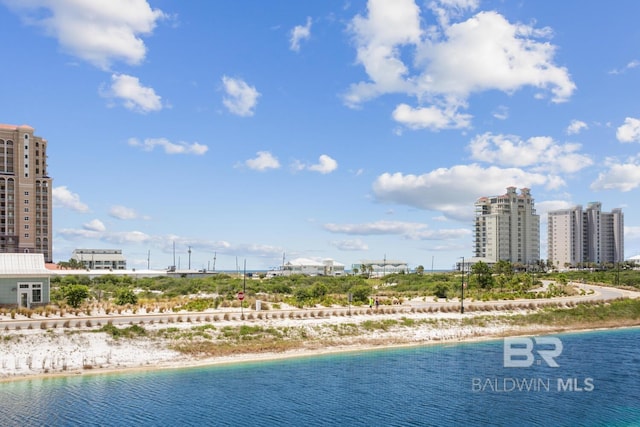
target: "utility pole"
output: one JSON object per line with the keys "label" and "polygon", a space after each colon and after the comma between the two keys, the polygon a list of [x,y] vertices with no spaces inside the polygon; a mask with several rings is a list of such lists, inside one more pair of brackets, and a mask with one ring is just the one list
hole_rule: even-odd
{"label": "utility pole", "polygon": [[386,274],[386,254],[384,254],[383,265],[383,278]]}
{"label": "utility pole", "polygon": [[173,268],[175,271],[176,267],[176,260],[175,245],[175,241],[173,241]]}
{"label": "utility pole", "polygon": [[464,268],[465,268],[464,261],[464,257],[462,257],[461,272],[461,314],[464,314],[464,285],[465,285],[464,281],[465,277],[465,273]]}

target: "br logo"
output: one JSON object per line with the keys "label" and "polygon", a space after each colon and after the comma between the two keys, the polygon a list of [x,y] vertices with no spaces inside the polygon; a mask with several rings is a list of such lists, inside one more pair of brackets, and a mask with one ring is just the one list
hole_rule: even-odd
{"label": "br logo", "polygon": [[520,337],[504,338],[504,367],[529,367],[533,365],[536,360],[534,352],[538,354],[543,361],[550,367],[555,368],[559,366],[555,359],[563,352],[563,346],[561,340],[555,337],[538,337],[532,338]]}

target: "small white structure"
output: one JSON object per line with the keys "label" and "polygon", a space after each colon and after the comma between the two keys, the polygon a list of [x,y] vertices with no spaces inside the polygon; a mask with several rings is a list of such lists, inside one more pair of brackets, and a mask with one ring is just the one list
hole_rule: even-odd
{"label": "small white structure", "polygon": [[49,303],[50,299],[50,271],[46,269],[43,254],[26,253],[2,253],[0,256],[0,305],[14,306],[30,308],[34,305],[44,305]]}
{"label": "small white structure", "polygon": [[93,270],[126,270],[126,260],[120,249],[77,249],[73,251],[71,259],[72,259],[81,263],[88,269]]}
{"label": "small white structure", "polygon": [[269,277],[285,275],[286,276],[296,274],[300,274],[312,276],[341,276],[345,274],[345,265],[337,262],[332,259],[315,260],[307,258],[298,258],[287,262],[283,265],[281,270],[270,271],[267,275]]}
{"label": "small white structure", "polygon": [[403,261],[382,259],[384,260],[362,260],[359,264],[355,264],[352,266],[352,270],[357,269],[360,273],[369,275],[369,277],[382,277],[388,274],[405,273],[409,273],[408,264]]}

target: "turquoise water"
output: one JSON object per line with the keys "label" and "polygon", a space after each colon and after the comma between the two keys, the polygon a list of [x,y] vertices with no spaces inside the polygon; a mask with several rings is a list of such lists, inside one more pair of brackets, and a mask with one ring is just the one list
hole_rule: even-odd
{"label": "turquoise water", "polygon": [[490,425],[517,426],[640,426],[640,328],[609,331],[555,335],[562,344],[562,352],[554,357],[559,367],[549,367],[537,351],[551,350],[547,344],[533,343],[530,367],[505,367],[503,340],[353,353],[236,365],[32,380],[0,384],[0,426],[126,426],[137,425],[160,426],[267,426],[276,425],[299,426],[360,426]]}

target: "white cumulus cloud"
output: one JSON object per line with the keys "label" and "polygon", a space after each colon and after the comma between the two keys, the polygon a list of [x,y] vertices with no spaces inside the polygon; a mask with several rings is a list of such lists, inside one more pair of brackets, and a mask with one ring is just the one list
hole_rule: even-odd
{"label": "white cumulus cloud", "polygon": [[421,209],[440,212],[448,218],[469,221],[473,216],[473,204],[480,197],[493,194],[504,194],[506,187],[512,186],[530,188],[536,185],[545,186],[550,189],[556,189],[566,184],[560,177],[543,173],[531,173],[518,168],[501,168],[494,166],[484,168],[475,164],[470,165],[460,165],[449,168],[440,168],[421,175],[397,173],[385,173],[379,176],[373,183],[373,193],[377,201],[415,207]]}
{"label": "white cumulus cloud", "polygon": [[318,172],[322,174],[327,174],[332,172],[336,170],[338,166],[337,161],[327,155],[322,154],[319,158],[319,162],[317,164],[309,165],[308,170],[314,171]]}
{"label": "white cumulus cloud", "polygon": [[324,225],[324,228],[329,231],[336,233],[352,234],[357,235],[381,235],[390,234],[394,235],[401,234],[405,234],[426,228],[427,224],[396,221],[377,221],[377,222],[358,224],[338,224],[330,223]]}
{"label": "white cumulus cloud", "polygon": [[640,186],[640,156],[636,156],[631,158],[624,162],[619,162],[615,159],[611,158],[605,159],[607,170],[599,174],[596,180],[591,184],[590,188],[595,191],[602,190],[617,190],[623,192],[627,192],[635,189]]}
{"label": "white cumulus cloud", "polygon": [[261,94],[257,91],[255,87],[251,86],[241,79],[239,79],[223,76],[222,80],[226,96],[223,99],[223,103],[231,113],[239,116],[246,117],[253,116],[254,114],[258,99]]}
{"label": "white cumulus cloud", "polygon": [[156,94],[153,88],[143,86],[137,77],[121,74],[113,74],[111,77],[111,86],[106,90],[103,86],[100,90],[101,95],[107,98],[114,99],[119,99],[127,109],[141,113],[145,113],[162,110],[163,106],[160,96]]}
{"label": "white cumulus cloud", "polygon": [[340,233],[354,235],[399,235],[412,240],[439,240],[456,239],[470,234],[470,231],[465,229],[433,230],[428,229],[428,225],[420,223],[396,221],[377,221],[377,222],[357,224],[337,224],[331,223],[323,225],[326,230],[335,233]]}
{"label": "white cumulus cloud", "polygon": [[290,49],[297,52],[300,50],[300,42],[303,40],[308,40],[311,35],[311,31],[312,21],[310,17],[307,17],[306,26],[298,25],[294,27],[291,31],[290,36]]}
{"label": "white cumulus cloud", "polygon": [[572,120],[570,124],[567,129],[567,134],[570,135],[577,134],[584,130],[588,129],[588,125],[584,122],[579,120]]}
{"label": "white cumulus cloud", "polygon": [[52,188],[52,195],[54,207],[61,207],[70,209],[79,212],[84,213],[89,212],[89,207],[84,203],[80,200],[80,196],[76,193],[71,192],[66,186],[60,186]]}
{"label": "white cumulus cloud", "polygon": [[616,134],[617,140],[624,143],[633,142],[640,142],[640,119],[628,117],[625,120],[624,124],[618,127]]}
{"label": "white cumulus cloud", "polygon": [[414,108],[406,104],[401,104],[396,107],[392,114],[394,120],[412,129],[430,129],[434,130],[466,128],[470,126],[471,116],[467,114],[462,114],[450,108],[444,109],[434,106]]}
{"label": "white cumulus cloud", "polygon": [[429,40],[419,48],[418,59],[425,67],[420,77],[419,85],[421,90],[465,100],[472,93],[490,90],[498,90],[511,93],[525,86],[531,86],[551,91],[553,102],[566,101],[576,88],[566,69],[553,64],[552,60],[555,53],[555,47],[547,41],[551,33],[548,28],[539,29],[521,24],[512,24],[497,12],[481,12],[465,21],[453,24],[443,29],[443,38]]}
{"label": "white cumulus cloud", "polygon": [[107,229],[106,228],[103,222],[98,219],[93,219],[93,220],[87,223],[83,224],[83,228],[86,230],[98,232],[103,232]]}
{"label": "white cumulus cloud", "polygon": [[166,154],[183,154],[204,155],[208,150],[208,146],[196,142],[192,143],[182,142],[174,143],[165,138],[148,138],[141,141],[136,138],[131,138],[127,141],[129,145],[135,147],[140,147],[145,151],[153,151],[155,147],[161,147]]}
{"label": "white cumulus cloud", "polygon": [[356,107],[369,100],[385,94],[404,94],[416,98],[416,106],[398,105],[393,114],[394,119],[412,129],[441,129],[470,127],[472,117],[459,111],[466,108],[469,97],[475,93],[496,90],[511,94],[526,86],[539,89],[537,97],[550,93],[553,102],[567,101],[576,89],[567,69],[553,63],[556,47],[549,42],[552,32],[549,28],[536,28],[530,25],[511,23],[498,12],[480,12],[465,19],[464,15],[476,9],[478,2],[471,0],[450,0],[430,3],[431,11],[437,16],[438,26],[421,27],[423,10],[412,0],[368,0],[367,14],[354,16],[349,27],[355,43],[357,60],[367,74],[368,80],[352,84],[344,96],[347,106]]}
{"label": "white cumulus cloud", "polygon": [[116,205],[111,207],[109,211],[109,215],[115,218],[123,220],[129,220],[138,218],[138,213],[133,209],[129,208],[120,205]]}
{"label": "white cumulus cloud", "polygon": [[280,168],[280,164],[278,159],[269,152],[265,151],[259,151],[256,158],[246,160],[245,163],[247,167],[254,170],[261,171],[265,171],[269,169],[276,169]]}
{"label": "white cumulus cloud", "polygon": [[593,164],[593,160],[586,155],[578,153],[582,146],[575,143],[559,144],[550,137],[532,137],[526,140],[514,135],[505,135],[487,133],[477,136],[472,140],[469,146],[473,159],[505,166],[530,167],[535,170],[541,170],[557,172],[573,173]]}
{"label": "white cumulus cloud", "polygon": [[318,163],[314,164],[307,164],[299,160],[294,160],[291,164],[291,170],[295,172],[306,170],[317,172],[322,174],[326,174],[330,173],[334,171],[338,168],[338,164],[336,160],[325,154],[324,154],[319,157]]}
{"label": "white cumulus cloud", "polygon": [[622,74],[629,70],[636,68],[640,65],[640,61],[638,60],[633,60],[628,63],[621,69],[614,69],[609,72],[611,74]]}
{"label": "white cumulus cloud", "polygon": [[131,65],[141,64],[146,55],[146,46],[141,37],[152,33],[158,21],[167,16],[160,10],[152,8],[146,0],[113,0],[103,1],[71,0],[4,0],[10,7],[22,16],[26,22],[44,30],[49,35],[56,38],[63,50],[102,69],[109,69],[113,61],[122,61]]}

